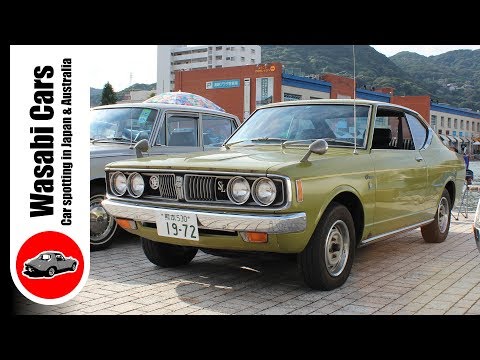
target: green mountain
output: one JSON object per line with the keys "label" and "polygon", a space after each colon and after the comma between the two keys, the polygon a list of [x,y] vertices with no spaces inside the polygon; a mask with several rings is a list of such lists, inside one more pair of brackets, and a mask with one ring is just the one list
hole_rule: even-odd
{"label": "green mountain", "polygon": [[475,109],[480,109],[480,50],[455,50],[440,55],[427,57],[409,52],[402,52],[395,55],[390,58],[393,62],[420,81],[424,83],[431,93],[442,102],[446,102],[459,107],[463,107]]}
{"label": "green mountain", "polygon": [[[480,109],[480,50],[473,51],[469,50],[452,51],[438,56],[426,57],[413,53],[401,53],[389,58],[367,45],[355,45],[357,82],[358,86],[377,87],[390,86],[395,87],[395,95],[430,95],[435,100],[449,103],[454,106]],[[353,54],[351,45],[262,45],[262,62],[269,62],[277,61],[283,64],[287,72],[303,75],[329,73],[334,73],[346,76],[353,76]],[[447,84],[456,84],[461,89],[448,89]]]}
{"label": "green mountain", "polygon": [[[150,84],[144,84],[136,83],[120,91],[116,92],[117,98],[118,100],[122,100],[130,91],[137,90],[156,90],[156,83]],[[90,88],[90,106],[92,107],[100,105],[101,101],[101,96],[103,89]]]}

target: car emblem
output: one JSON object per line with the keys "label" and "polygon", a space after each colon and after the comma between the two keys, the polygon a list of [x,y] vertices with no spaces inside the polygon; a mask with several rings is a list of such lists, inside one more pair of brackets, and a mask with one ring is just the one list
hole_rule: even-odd
{"label": "car emblem", "polygon": [[159,177],[156,175],[152,176],[151,176],[149,180],[150,187],[154,190],[157,190],[159,187]]}
{"label": "car emblem", "polygon": [[176,176],[175,185],[177,197],[177,199],[184,199],[183,186],[183,177],[181,176]]}
{"label": "car emblem", "polygon": [[217,183],[218,192],[219,190],[221,193],[225,193],[226,191],[224,183],[222,180],[219,180]]}

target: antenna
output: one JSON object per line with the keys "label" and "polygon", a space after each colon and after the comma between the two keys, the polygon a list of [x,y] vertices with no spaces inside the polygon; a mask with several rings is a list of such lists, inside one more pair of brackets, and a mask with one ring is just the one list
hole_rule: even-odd
{"label": "antenna", "polygon": [[355,45],[352,45],[353,57],[353,93],[354,121],[354,149],[353,153],[354,155],[358,155],[357,146],[357,134],[356,103],[356,66],[355,49]]}

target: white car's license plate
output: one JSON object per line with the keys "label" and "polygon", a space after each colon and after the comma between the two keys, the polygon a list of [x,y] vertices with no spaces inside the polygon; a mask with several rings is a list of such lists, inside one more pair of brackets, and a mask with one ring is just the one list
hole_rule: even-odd
{"label": "white car's license plate", "polygon": [[157,211],[156,218],[157,232],[160,236],[178,238],[196,241],[199,240],[197,220],[197,215],[188,212],[171,210],[172,211]]}

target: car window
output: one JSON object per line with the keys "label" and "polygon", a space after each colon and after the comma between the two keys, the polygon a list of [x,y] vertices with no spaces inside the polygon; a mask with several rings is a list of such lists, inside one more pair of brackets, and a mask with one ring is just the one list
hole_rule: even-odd
{"label": "car window", "polygon": [[225,139],[229,137],[235,129],[236,126],[232,119],[220,116],[208,115],[202,115],[203,135],[203,142],[204,146],[216,147],[220,147],[225,140]]}
{"label": "car window", "polygon": [[373,136],[372,145],[372,149],[406,150],[415,150],[415,144],[411,134],[409,126],[404,112],[398,110],[392,109],[378,108],[376,116]]}
{"label": "car window", "polygon": [[50,257],[52,257],[48,254],[41,254],[38,259],[46,261],[50,260]]}
{"label": "car window", "polygon": [[90,138],[100,141],[115,141],[136,142],[140,140],[149,138],[155,119],[157,115],[157,111],[149,108],[108,108],[106,109],[97,109],[90,112],[91,117],[90,122]]}
{"label": "car window", "polygon": [[406,116],[413,138],[416,150],[417,149],[422,149],[425,144],[427,137],[427,130],[424,125],[420,122],[421,121],[412,115],[408,114],[406,114]]}
{"label": "car window", "polygon": [[[160,132],[165,131],[165,140],[167,146],[177,146],[194,147],[198,146],[198,117],[183,115],[171,114],[166,116],[165,126],[160,129]],[[161,141],[161,135],[160,133],[157,139]]]}
{"label": "car window", "polygon": [[57,254],[55,255],[57,260],[60,261],[64,261],[65,259],[61,254]]}

